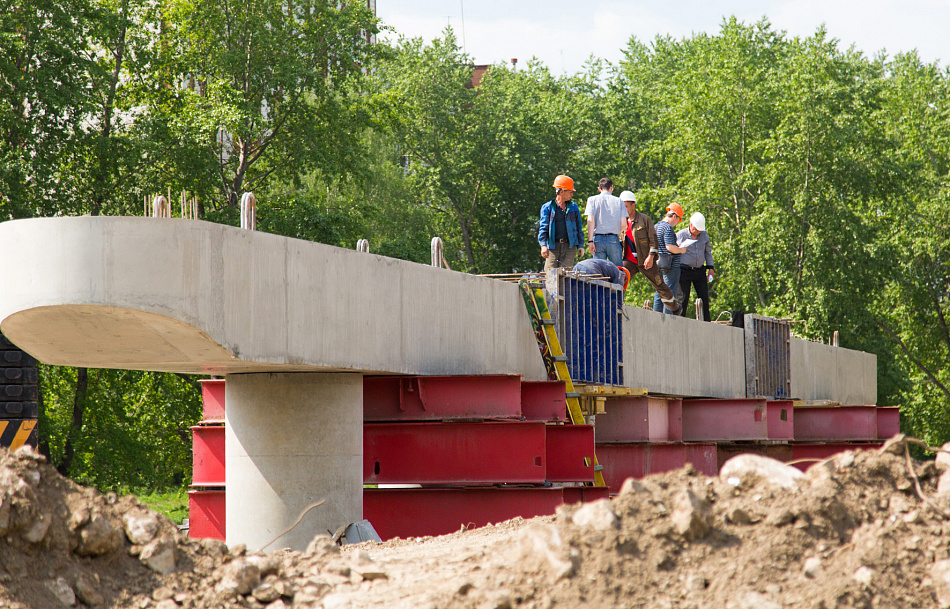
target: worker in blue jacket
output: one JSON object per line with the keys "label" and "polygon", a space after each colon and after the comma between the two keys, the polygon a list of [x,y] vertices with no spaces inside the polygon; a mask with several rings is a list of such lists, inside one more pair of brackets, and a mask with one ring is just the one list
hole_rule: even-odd
{"label": "worker in blue jacket", "polygon": [[541,207],[538,239],[541,249],[541,255],[545,260],[544,269],[545,273],[554,268],[572,268],[576,257],[582,257],[584,253],[584,239],[578,206],[571,201],[575,191],[573,179],[565,175],[559,175],[554,179],[555,197]]}

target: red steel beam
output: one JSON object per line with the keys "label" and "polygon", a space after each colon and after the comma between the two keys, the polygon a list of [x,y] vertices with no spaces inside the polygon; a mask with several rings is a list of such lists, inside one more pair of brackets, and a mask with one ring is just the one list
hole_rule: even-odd
{"label": "red steel beam", "polygon": [[223,422],[225,418],[225,379],[206,379],[198,381],[201,385],[202,401],[202,417],[204,421]]}
{"label": "red steel beam", "polygon": [[818,407],[800,406],[795,408],[794,421],[794,436],[796,441],[854,441],[859,440],[872,441],[878,439],[878,420],[875,406],[858,406]]}
{"label": "red steel beam", "polygon": [[641,397],[608,398],[604,413],[597,416],[596,438],[598,443],[656,442],[680,441],[682,437],[682,400],[671,398]]}
{"label": "red steel beam", "polygon": [[492,418],[521,419],[521,381],[518,375],[480,375],[476,376],[444,376],[364,377],[364,421],[393,421]]}
{"label": "red steel beam", "polygon": [[469,423],[364,423],[363,471],[365,483],[480,484],[505,483],[543,483],[546,475],[545,423],[532,421],[498,422]]}
{"label": "red steel beam", "polygon": [[226,537],[226,494],[224,488],[220,489],[188,490],[189,500],[189,537],[194,538],[210,538],[225,541]]}
{"label": "red steel beam", "polygon": [[718,446],[714,443],[692,443],[686,445],[686,460],[700,473],[707,476],[717,476],[719,471],[718,452]]}
{"label": "red steel beam", "polygon": [[500,522],[519,516],[525,518],[553,514],[557,506],[565,502],[561,487],[537,487],[533,488],[430,489],[426,488],[402,489],[363,489],[363,517],[370,522],[383,541],[397,537],[435,536],[456,532],[462,527],[472,528]]}
{"label": "red steel beam", "polygon": [[191,427],[193,434],[193,486],[223,486],[225,482],[225,425],[200,425]]}
{"label": "red steel beam", "polygon": [[651,474],[675,470],[684,466],[687,461],[686,444],[598,444],[596,448],[599,461],[604,467],[603,473],[605,482],[612,494],[618,493],[624,481],[629,477],[641,478]]}
{"label": "red steel beam", "polygon": [[547,480],[551,482],[594,482],[593,460],[595,451],[594,438],[594,428],[590,425],[546,425],[546,438]]}
{"label": "red steel beam", "polygon": [[876,411],[877,417],[877,438],[883,440],[888,439],[900,432],[900,418],[899,407],[877,407]]}
{"label": "red steel beam", "polygon": [[772,400],[767,402],[767,434],[769,440],[790,440],[794,439],[794,412],[792,400]]}
{"label": "red steel beam", "polygon": [[522,413],[525,419],[555,422],[564,422],[568,421],[566,406],[565,381],[549,381],[533,382],[523,381],[521,385],[521,405]]}
{"label": "red steel beam", "polygon": [[683,399],[683,441],[707,441],[768,440],[767,413],[766,399]]}
{"label": "red steel beam", "polygon": [[609,488],[606,486],[569,486],[563,487],[564,503],[569,504],[584,503],[609,498]]}

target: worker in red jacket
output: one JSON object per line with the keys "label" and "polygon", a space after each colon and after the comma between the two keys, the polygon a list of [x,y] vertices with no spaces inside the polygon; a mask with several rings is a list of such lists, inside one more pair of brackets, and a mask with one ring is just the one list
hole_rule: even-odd
{"label": "worker in red jacket", "polygon": [[655,262],[658,251],[658,241],[654,223],[650,217],[636,210],[636,195],[630,191],[623,191],[620,196],[628,211],[627,229],[624,241],[624,256],[623,265],[632,276],[638,272],[642,273],[659,294],[663,304],[668,310],[675,312],[679,310],[680,306],[671,290],[664,282]]}

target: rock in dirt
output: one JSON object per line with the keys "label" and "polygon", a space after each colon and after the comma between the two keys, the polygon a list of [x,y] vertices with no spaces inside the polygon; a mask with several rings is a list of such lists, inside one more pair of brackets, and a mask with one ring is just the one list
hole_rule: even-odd
{"label": "rock in dirt", "polygon": [[738,605],[740,609],[782,609],[780,604],[772,600],[767,596],[758,592],[746,592],[741,594],[738,599]]}
{"label": "rock in dirt", "polygon": [[619,522],[617,516],[613,511],[611,502],[608,500],[599,500],[589,503],[584,504],[572,515],[572,522],[576,525],[582,527],[587,527],[595,530],[604,531],[617,527]]}
{"label": "rock in dirt", "polygon": [[939,478],[937,490],[937,495],[945,495],[950,493],[950,442],[941,446],[941,451],[937,453],[935,461],[938,467],[941,467],[943,471]]}
{"label": "rock in dirt", "polygon": [[59,603],[64,606],[71,607],[76,605],[76,595],[69,583],[63,577],[59,577],[55,579],[47,581],[45,585]]}
{"label": "rock in dirt", "polygon": [[121,533],[110,518],[100,513],[94,513],[87,524],[80,529],[80,542],[76,550],[77,554],[84,556],[97,556],[107,554],[117,550],[121,542]]}
{"label": "rock in dirt", "polygon": [[704,537],[710,528],[710,507],[707,501],[699,497],[689,489],[684,489],[675,496],[671,518],[675,531],[687,539],[698,539]]}
{"label": "rock in dirt", "polygon": [[24,539],[30,543],[36,544],[41,542],[46,536],[52,521],[51,515],[46,513],[39,513],[30,527],[23,535]]}
{"label": "rock in dirt", "polygon": [[720,479],[736,486],[743,484],[754,484],[756,480],[761,480],[772,486],[790,490],[798,489],[798,481],[805,475],[796,468],[771,458],[753,454],[741,454],[727,460],[723,465],[719,474]]}
{"label": "rock in dirt", "polygon": [[134,513],[130,512],[123,515],[123,523],[126,536],[132,544],[140,545],[144,545],[152,541],[155,537],[159,530],[159,520],[154,513]]}
{"label": "rock in dirt", "polygon": [[938,560],[933,564],[930,570],[930,575],[932,579],[939,609],[950,609],[950,559]]}
{"label": "rock in dirt", "polygon": [[260,571],[257,566],[244,559],[240,559],[230,562],[225,568],[222,577],[215,590],[225,596],[248,595],[260,584]]}
{"label": "rock in dirt", "polygon": [[99,591],[99,587],[98,582],[88,575],[84,574],[77,579],[75,586],[75,593],[78,599],[86,605],[93,607],[104,604],[104,597]]}
{"label": "rock in dirt", "polygon": [[169,537],[157,538],[143,547],[139,555],[139,559],[152,570],[161,574],[170,574],[176,570],[176,554],[177,546],[175,540]]}
{"label": "rock in dirt", "polygon": [[521,556],[519,562],[530,564],[539,571],[550,573],[553,580],[559,580],[563,578],[570,578],[576,571],[576,555],[572,555],[570,549],[563,541],[558,529],[553,526],[539,526],[531,526],[524,530],[521,537]]}

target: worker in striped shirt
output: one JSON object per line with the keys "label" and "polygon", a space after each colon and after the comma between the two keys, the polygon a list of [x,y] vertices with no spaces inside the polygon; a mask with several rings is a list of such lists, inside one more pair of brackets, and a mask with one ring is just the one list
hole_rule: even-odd
{"label": "worker in striped shirt", "polygon": [[[685,252],[685,248],[678,246],[674,227],[681,221],[683,214],[682,207],[676,203],[671,203],[667,208],[667,215],[655,225],[658,242],[658,266],[664,283],[676,297],[679,289],[680,267],[679,255]],[[654,296],[654,311],[661,311],[668,314],[676,313],[680,307],[671,308],[662,301],[658,290]]]}

